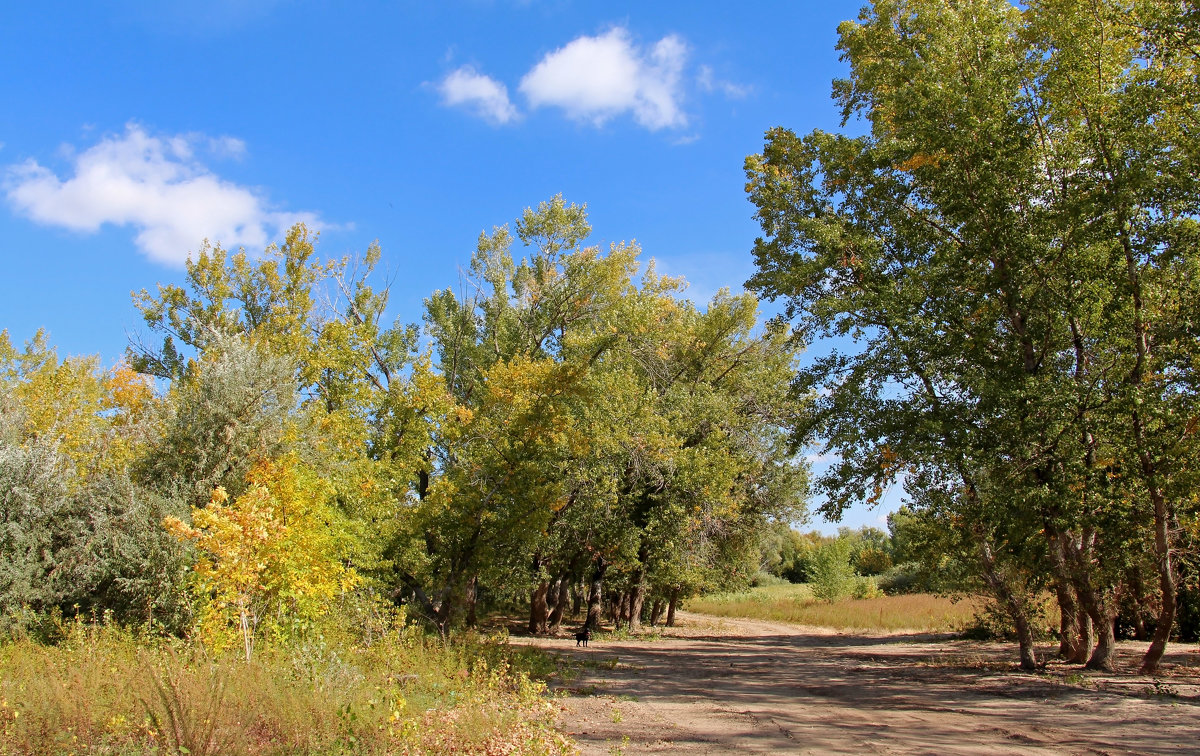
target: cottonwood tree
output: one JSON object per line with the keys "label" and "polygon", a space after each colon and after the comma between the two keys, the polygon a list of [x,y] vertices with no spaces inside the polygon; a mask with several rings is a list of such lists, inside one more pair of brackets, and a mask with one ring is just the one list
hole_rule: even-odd
{"label": "cottonwood tree", "polygon": [[1194,404],[1193,313],[1196,209],[1195,54],[1176,26],[1192,11],[1170,2],[1029,3],[1022,9],[989,0],[957,2],[877,1],[838,30],[852,76],[834,85],[845,118],[863,117],[870,133],[857,139],[815,131],[802,139],[782,128],[769,132],[765,151],[747,160],[748,188],[767,236],[755,244],[759,271],[750,283],[769,297],[784,297],[803,334],[852,336],[858,347],[834,354],[798,374],[798,390],[824,390],[802,438],[820,438],[843,459],[821,480],[832,516],[856,499],[873,501],[903,471],[915,501],[938,507],[971,540],[977,574],[1018,626],[1023,667],[1034,666],[1028,608],[1035,593],[1052,582],[1062,605],[1066,653],[1077,660],[1096,631],[1090,667],[1112,668],[1116,599],[1147,545],[1157,554],[1159,624],[1142,669],[1153,670],[1170,630],[1174,600],[1171,527],[1181,497],[1168,482],[1189,479]]}

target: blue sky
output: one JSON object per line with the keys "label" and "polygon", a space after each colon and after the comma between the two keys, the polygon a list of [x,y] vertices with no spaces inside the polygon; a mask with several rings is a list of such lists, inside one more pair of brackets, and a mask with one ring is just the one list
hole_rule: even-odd
{"label": "blue sky", "polygon": [[[63,355],[99,354],[105,365],[117,361],[140,322],[129,293],[182,278],[182,262],[204,237],[253,250],[274,239],[295,219],[321,228],[320,253],[330,257],[359,252],[378,239],[393,283],[393,315],[418,322],[423,297],[456,282],[479,233],[560,192],[570,201],[588,204],[596,243],[636,239],[664,273],[686,276],[698,301],[725,285],[738,290],[752,271],[751,248],[758,229],[744,194],[743,158],[761,149],[765,129],[782,124],[800,132],[839,128],[840,115],[829,97],[831,80],[845,72],[834,49],[837,23],[856,16],[859,2],[584,3],[567,0],[336,3],[253,0],[8,3],[0,15],[0,250],[4,260],[0,323],[18,343],[44,327]],[[875,523],[878,512],[850,514],[847,524]]]}

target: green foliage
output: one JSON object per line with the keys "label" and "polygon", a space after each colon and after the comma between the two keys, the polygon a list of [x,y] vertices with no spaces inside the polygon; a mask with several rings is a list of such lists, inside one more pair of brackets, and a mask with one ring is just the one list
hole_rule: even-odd
{"label": "green foliage", "polygon": [[856,583],[853,569],[850,564],[850,545],[847,539],[837,539],[818,546],[814,551],[811,561],[809,583],[816,598],[825,601],[834,601],[852,593]]}
{"label": "green foliage", "polygon": [[[638,248],[613,244],[607,252],[581,245],[590,232],[584,210],[557,198],[523,214],[514,239],[506,227],[480,236],[465,299],[447,289],[426,300],[426,326],[433,339],[435,364],[454,403],[456,422],[432,437],[428,455],[439,462],[416,487],[418,505],[395,546],[408,568],[398,574],[426,613],[444,626],[472,576],[493,595],[527,591],[557,572],[601,565],[632,590],[691,591],[712,580],[744,581],[752,574],[756,539],[771,517],[797,514],[804,485],[804,472],[793,463],[781,427],[792,421],[797,405],[786,388],[795,352],[785,328],[756,333],[756,302],[722,292],[703,310],[676,297],[680,284],[647,271],[636,285]],[[529,256],[516,260],[513,242],[525,244]]]}
{"label": "green foliage", "polygon": [[143,480],[168,494],[197,505],[208,501],[215,487],[221,487],[235,497],[246,485],[246,474],[257,461],[279,455],[286,447],[285,435],[296,410],[297,400],[292,364],[282,358],[271,355],[244,337],[217,335],[199,362],[175,384],[163,435],[155,441],[153,451],[144,457],[138,473]]}
{"label": "green foliage", "polygon": [[768,297],[785,299],[788,314],[807,337],[842,336],[857,342],[799,371],[798,388],[815,394],[811,421],[798,429],[797,443],[820,441],[841,460],[816,484],[832,517],[856,501],[875,502],[902,474],[915,510],[925,511],[948,535],[928,541],[971,588],[991,591],[1019,625],[1049,581],[1074,593],[1107,628],[1129,572],[1146,570],[1141,555],[1153,549],[1160,592],[1173,593],[1172,512],[1191,508],[1187,493],[1196,451],[1188,424],[1196,414],[1196,251],[1200,196],[1197,157],[1195,56],[1176,33],[1195,13],[1174,2],[1027,3],[876,0],[839,28],[839,47],[851,70],[833,89],[845,119],[863,119],[862,136],[771,130],[762,153],[746,159],[748,190],[765,233],[754,246],[758,270],[750,284]]}
{"label": "green foliage", "polygon": [[151,623],[170,630],[181,630],[189,615],[189,601],[183,589],[187,565],[185,555],[159,525],[165,515],[178,511],[175,504],[118,476],[96,476],[79,483],[71,466],[54,448],[41,444],[22,447],[0,442],[0,567],[0,609],[6,626],[0,628],[5,634],[21,629],[14,624],[25,621],[21,611],[99,614],[132,624]]}
{"label": "green foliage", "polygon": [[6,333],[0,335],[0,524],[0,607],[6,632],[18,631],[22,622],[53,634],[44,617],[88,613],[136,624],[148,623],[176,632],[189,620],[190,602],[184,590],[187,557],[159,525],[163,516],[179,512],[179,505],[131,481],[128,468],[155,430],[152,395],[147,385],[123,367],[102,373],[92,359],[58,360],[39,333],[21,353],[13,349]]}
{"label": "green foliage", "polygon": [[64,588],[50,584],[50,576],[68,549],[55,549],[62,537],[83,531],[83,513],[73,506],[70,494],[71,471],[54,449],[39,445],[27,449],[4,442],[0,447],[0,523],[4,524],[0,538],[0,603],[4,617],[14,617],[21,606],[43,609],[62,603],[68,593]]}

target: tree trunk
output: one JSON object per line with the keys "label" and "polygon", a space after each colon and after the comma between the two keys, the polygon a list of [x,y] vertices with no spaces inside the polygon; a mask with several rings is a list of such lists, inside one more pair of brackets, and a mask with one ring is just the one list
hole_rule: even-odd
{"label": "tree trunk", "polygon": [[1073,580],[1076,595],[1091,620],[1091,625],[1096,637],[1096,644],[1085,666],[1089,669],[1111,671],[1115,670],[1115,643],[1114,624],[1116,613],[1116,601],[1114,597],[1105,597],[1093,586],[1086,573],[1085,557],[1075,552],[1073,556],[1074,561]]}
{"label": "tree trunk", "polygon": [[1126,598],[1127,606],[1131,607],[1132,614],[1129,618],[1132,624],[1134,640],[1145,641],[1148,636],[1143,608],[1146,603],[1146,592],[1144,583],[1139,569],[1135,567],[1129,570],[1126,580],[1128,588],[1128,593]]}
{"label": "tree trunk", "polygon": [[558,576],[552,586],[550,594],[554,600],[554,604],[550,614],[548,632],[555,635],[560,632],[563,617],[569,597],[569,585],[566,573]]}
{"label": "tree trunk", "polygon": [[675,616],[680,590],[679,588],[673,588],[670,594],[666,622],[666,627],[675,627]]}
{"label": "tree trunk", "polygon": [[1081,640],[1078,620],[1080,608],[1070,577],[1063,539],[1071,536],[1061,534],[1051,525],[1050,518],[1046,516],[1046,524],[1044,528],[1048,542],[1048,550],[1054,576],[1053,584],[1060,611],[1060,644],[1058,654],[1061,659],[1070,660],[1085,656],[1090,645],[1081,649],[1079,645]]}
{"label": "tree trunk", "polygon": [[1078,638],[1075,655],[1067,660],[1073,663],[1085,664],[1088,659],[1088,654],[1095,641],[1093,624],[1090,614],[1080,605],[1077,616]]}
{"label": "tree trunk", "polygon": [[467,626],[472,628],[477,626],[477,616],[476,612],[478,593],[478,579],[477,575],[473,575],[468,581],[465,592],[465,607],[466,613],[465,622]]}
{"label": "tree trunk", "polygon": [[1093,623],[1095,627],[1097,638],[1096,645],[1085,666],[1089,669],[1110,672],[1115,670],[1115,643],[1114,618],[1110,616],[1097,618],[1093,616]]}
{"label": "tree trunk", "polygon": [[985,534],[977,532],[976,536],[983,569],[983,577],[995,596],[1007,611],[1018,634],[1020,668],[1029,671],[1035,670],[1038,666],[1034,646],[1034,638],[1026,602],[1009,584],[997,568],[995,555]]}
{"label": "tree trunk", "polygon": [[549,583],[543,580],[539,582],[536,588],[532,591],[529,624],[529,633],[534,634],[545,634],[547,630],[548,618],[547,595],[549,588]]}
{"label": "tree trunk", "polygon": [[629,592],[624,591],[614,595],[614,601],[615,625],[619,625],[623,624],[628,628],[629,618]]}
{"label": "tree trunk", "polygon": [[1067,661],[1080,657],[1079,643],[1081,639],[1080,628],[1078,623],[1079,607],[1069,583],[1063,579],[1055,579],[1055,589],[1060,610],[1060,643],[1058,656]]}
{"label": "tree trunk", "polygon": [[445,638],[450,628],[454,599],[454,588],[452,585],[444,588],[440,591],[440,600],[437,604],[437,609],[434,619],[434,623],[441,637]]}
{"label": "tree trunk", "polygon": [[1139,672],[1153,675],[1163,654],[1173,626],[1176,608],[1177,588],[1171,556],[1171,539],[1169,528],[1172,512],[1162,486],[1170,470],[1162,470],[1150,450],[1149,430],[1142,414],[1143,390],[1147,382],[1147,375],[1155,369],[1150,363],[1152,342],[1149,324],[1144,314],[1145,306],[1142,289],[1143,279],[1132,237],[1130,216],[1123,211],[1118,216],[1121,243],[1123,248],[1133,310],[1133,333],[1137,359],[1129,376],[1134,402],[1129,416],[1142,477],[1153,508],[1154,540],[1161,604],[1153,639],[1143,658]]}
{"label": "tree trunk", "polygon": [[587,615],[584,626],[594,630],[599,629],[601,622],[604,577],[608,567],[607,561],[601,557],[595,559],[588,599]]}
{"label": "tree trunk", "polygon": [[645,595],[644,587],[640,587],[631,591],[630,603],[631,603],[630,611],[631,631],[636,632],[641,631],[642,621],[642,615],[644,607]]}
{"label": "tree trunk", "polygon": [[573,585],[571,588],[572,600],[572,609],[571,613],[572,617],[578,617],[581,611],[584,592],[582,586],[578,585]]}
{"label": "tree trunk", "polygon": [[664,600],[660,597],[656,597],[652,604],[650,623],[652,627],[656,626],[662,617],[662,613],[664,608]]}
{"label": "tree trunk", "polygon": [[637,632],[641,630],[641,617],[645,596],[645,565],[649,557],[648,547],[643,543],[639,550],[638,559],[638,567],[633,573],[629,595],[629,606],[628,611],[630,632]]}
{"label": "tree trunk", "polygon": [[1152,476],[1147,485],[1154,507],[1156,565],[1158,570],[1161,605],[1154,634],[1151,643],[1144,656],[1139,669],[1139,674],[1150,675],[1155,674],[1169,638],[1175,618],[1177,602],[1177,586],[1171,557],[1170,536],[1168,528],[1170,513],[1166,499]]}
{"label": "tree trunk", "polygon": [[1033,630],[1026,611],[1011,612],[1018,637],[1020,668],[1028,671],[1035,670],[1038,665],[1036,657]]}

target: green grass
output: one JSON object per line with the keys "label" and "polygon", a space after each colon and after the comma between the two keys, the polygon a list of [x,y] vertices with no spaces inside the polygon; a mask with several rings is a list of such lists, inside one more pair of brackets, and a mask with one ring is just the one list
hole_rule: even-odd
{"label": "green grass", "polygon": [[739,593],[709,595],[691,599],[685,604],[687,610],[715,616],[757,619],[831,628],[839,630],[880,631],[957,632],[972,624],[978,605],[970,600],[957,601],[929,594],[909,594],[866,599],[844,599],[830,603],[819,601],[813,597],[809,586],[788,584],[755,588]]}

